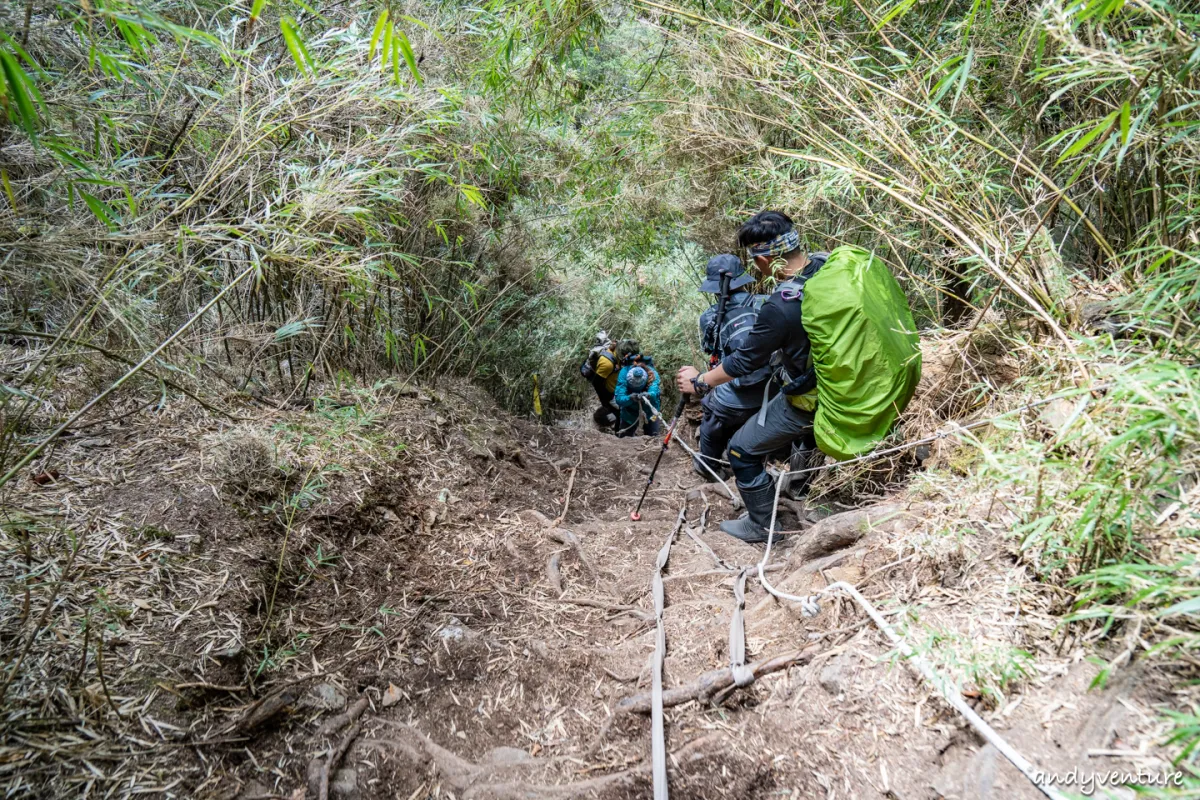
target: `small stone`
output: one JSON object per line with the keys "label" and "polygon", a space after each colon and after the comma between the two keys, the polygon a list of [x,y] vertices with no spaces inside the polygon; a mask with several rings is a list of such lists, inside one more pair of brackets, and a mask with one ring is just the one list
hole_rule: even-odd
{"label": "small stone", "polygon": [[238,796],[240,798],[253,798],[271,795],[271,789],[260,782],[256,780],[251,780],[244,786]]}
{"label": "small stone", "polygon": [[240,644],[236,644],[225,650],[216,653],[216,659],[224,661],[230,661],[238,659],[243,655],[244,651],[243,647]]}
{"label": "small stone", "polygon": [[312,693],[318,706],[328,710],[338,710],[344,708],[347,702],[347,696],[330,683],[321,683],[314,687]]}
{"label": "small stone", "polygon": [[353,768],[340,768],[331,778],[330,785],[331,793],[336,796],[352,799],[360,797],[357,784],[357,770]]}
{"label": "small stone", "polygon": [[401,698],[401,691],[395,684],[390,683],[382,696],[381,703],[383,707],[389,707],[398,703]]}
{"label": "small stone", "polygon": [[1050,402],[1041,410],[1039,417],[1042,423],[1059,435],[1063,433],[1068,423],[1076,417],[1075,410],[1075,404],[1068,400],[1060,398]]}
{"label": "small stone", "polygon": [[464,636],[464,629],[461,622],[456,618],[451,618],[450,622],[438,632],[442,640],[456,641],[462,640]]}
{"label": "small stone", "polygon": [[838,655],[821,670],[818,680],[821,687],[831,695],[836,696],[842,693],[843,686],[845,662],[844,655]]}

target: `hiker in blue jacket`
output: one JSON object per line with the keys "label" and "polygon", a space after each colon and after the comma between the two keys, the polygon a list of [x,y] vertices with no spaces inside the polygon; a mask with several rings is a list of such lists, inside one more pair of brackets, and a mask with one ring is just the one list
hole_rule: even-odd
{"label": "hiker in blue jacket", "polygon": [[659,376],[649,355],[639,354],[632,357],[631,362],[622,368],[618,376],[614,392],[614,400],[620,411],[620,419],[618,425],[618,436],[637,436],[639,423],[644,435],[656,435],[659,429],[658,420],[661,404],[661,386]]}

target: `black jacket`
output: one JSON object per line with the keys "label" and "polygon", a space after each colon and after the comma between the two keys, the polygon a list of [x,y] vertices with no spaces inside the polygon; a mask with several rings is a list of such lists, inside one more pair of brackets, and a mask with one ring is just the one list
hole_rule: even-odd
{"label": "black jacket", "polygon": [[762,306],[754,326],[737,351],[721,361],[726,373],[732,377],[740,378],[770,365],[772,354],[779,352],[782,365],[792,380],[799,377],[809,369],[810,342],[802,321],[803,286],[824,265],[828,253],[812,253],[810,263],[797,275],[779,285]]}

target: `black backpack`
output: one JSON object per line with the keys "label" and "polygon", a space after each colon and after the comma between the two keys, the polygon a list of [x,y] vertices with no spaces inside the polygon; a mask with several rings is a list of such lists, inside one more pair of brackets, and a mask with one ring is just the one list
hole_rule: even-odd
{"label": "black backpack", "polygon": [[[731,354],[739,348],[753,327],[759,310],[768,296],[739,292],[730,296],[721,328],[720,337],[721,353],[717,354],[719,360]],[[717,305],[713,304],[700,317],[701,345],[703,352],[711,355],[716,341],[715,320]]]}
{"label": "black backpack", "polygon": [[612,352],[602,345],[597,345],[590,350],[587,359],[580,366],[580,373],[583,378],[589,381],[596,377],[596,370],[600,356]]}

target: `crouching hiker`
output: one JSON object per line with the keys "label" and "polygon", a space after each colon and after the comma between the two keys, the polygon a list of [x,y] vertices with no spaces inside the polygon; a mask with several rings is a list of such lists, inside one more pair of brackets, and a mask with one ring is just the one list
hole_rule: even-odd
{"label": "crouching hiker", "polygon": [[911,398],[920,375],[920,354],[914,322],[903,292],[883,262],[860,248],[843,246],[826,255],[804,252],[791,220],[781,212],[765,210],[743,224],[737,237],[761,273],[778,279],[778,289],[764,302],[752,330],[737,350],[704,375],[691,366],[680,369],[676,381],[681,392],[706,396],[710,390],[769,365],[775,353],[779,357],[781,392],[738,430],[729,444],[730,461],[747,514],[740,519],[721,523],[721,530],[749,543],[766,542],[773,511],[775,484],[765,469],[765,457],[797,440],[813,442],[824,453],[841,461],[869,451],[887,434]]}
{"label": "crouching hiker", "polygon": [[615,390],[615,401],[621,413],[617,435],[622,437],[637,435],[640,422],[643,435],[657,435],[659,428],[658,423],[661,407],[661,384],[651,356],[638,354],[631,358],[631,363],[620,370]]}
{"label": "crouching hiker", "polygon": [[596,336],[587,358],[580,367],[580,373],[593,387],[601,404],[593,414],[593,421],[603,430],[614,429],[618,423],[619,409],[613,404],[615,387],[617,380],[619,359],[617,353],[617,344],[611,340],[606,331],[600,330]]}
{"label": "crouching hiker", "polygon": [[[767,297],[752,294],[754,278],[746,273],[739,258],[728,253],[711,258],[707,263],[705,278],[700,287],[701,292],[716,295],[716,300],[699,318],[701,350],[711,357],[710,366],[714,366],[738,350],[752,330],[760,307]],[[701,399],[702,418],[699,430],[699,455],[694,460],[694,470],[706,480],[715,480],[715,476],[727,477],[726,469],[722,464],[730,439],[743,424],[754,415],[768,398],[772,373],[770,366],[764,366],[748,374],[716,387]]]}

